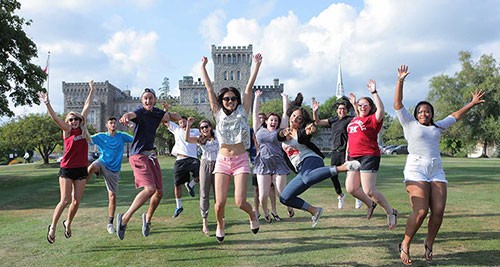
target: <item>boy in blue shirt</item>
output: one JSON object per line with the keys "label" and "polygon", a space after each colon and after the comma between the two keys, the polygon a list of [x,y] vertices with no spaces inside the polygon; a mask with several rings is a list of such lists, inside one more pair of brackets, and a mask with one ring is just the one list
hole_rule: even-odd
{"label": "boy in blue shirt", "polygon": [[102,132],[92,135],[92,143],[98,146],[100,154],[99,158],[88,167],[88,172],[87,183],[95,172],[99,177],[103,175],[108,192],[108,198],[109,202],[108,207],[108,211],[109,219],[107,229],[110,234],[113,234],[115,230],[113,225],[114,215],[116,208],[116,193],[120,177],[120,173],[124,149],[125,143],[133,141],[133,137],[129,134],[125,132],[117,131],[117,119],[114,117],[109,117],[106,124],[107,132]]}

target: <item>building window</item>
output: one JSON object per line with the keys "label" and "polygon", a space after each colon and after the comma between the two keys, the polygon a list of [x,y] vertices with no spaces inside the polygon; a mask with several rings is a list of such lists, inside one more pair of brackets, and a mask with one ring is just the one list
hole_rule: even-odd
{"label": "building window", "polygon": [[96,117],[95,110],[91,110],[88,116],[89,123],[95,125],[96,121]]}
{"label": "building window", "polygon": [[200,103],[206,103],[206,95],[204,93],[200,93]]}
{"label": "building window", "polygon": [[234,80],[234,73],[232,70],[230,73],[230,80]]}
{"label": "building window", "polygon": [[198,104],[199,102],[199,94],[195,92],[193,96],[193,102],[194,104]]}
{"label": "building window", "polygon": [[241,72],[239,71],[237,71],[237,80],[241,80]]}
{"label": "building window", "polygon": [[224,80],[228,80],[228,78],[227,71],[224,71]]}

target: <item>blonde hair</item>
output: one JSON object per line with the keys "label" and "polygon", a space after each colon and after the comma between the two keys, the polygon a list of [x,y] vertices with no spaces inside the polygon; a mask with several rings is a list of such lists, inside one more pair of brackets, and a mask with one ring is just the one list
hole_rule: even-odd
{"label": "blonde hair", "polygon": [[69,123],[69,119],[71,115],[80,119],[80,124],[79,126],[82,130],[82,134],[85,139],[86,139],[88,143],[91,143],[91,136],[87,128],[86,124],[86,120],[80,113],[72,111],[71,111],[66,115],[65,120],[66,121],[64,122]]}

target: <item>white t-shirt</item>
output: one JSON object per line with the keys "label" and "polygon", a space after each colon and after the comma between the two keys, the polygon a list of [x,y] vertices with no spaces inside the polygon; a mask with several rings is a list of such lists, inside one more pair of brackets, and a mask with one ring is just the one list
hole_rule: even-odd
{"label": "white t-shirt", "polygon": [[421,124],[404,108],[395,111],[398,118],[403,128],[405,138],[408,143],[408,150],[409,154],[421,156],[428,159],[440,158],[439,144],[441,132],[445,130],[456,123],[456,119],[450,115],[442,120],[435,122],[435,125],[426,126]]}
{"label": "white t-shirt", "polygon": [[[179,154],[194,158],[197,158],[197,144],[188,143],[185,139],[185,130],[183,129],[177,124],[171,121],[170,120],[168,128],[170,132],[174,134],[175,140],[175,144],[173,148],[171,153],[175,156]],[[190,136],[196,137],[200,134],[198,129],[191,129]]]}

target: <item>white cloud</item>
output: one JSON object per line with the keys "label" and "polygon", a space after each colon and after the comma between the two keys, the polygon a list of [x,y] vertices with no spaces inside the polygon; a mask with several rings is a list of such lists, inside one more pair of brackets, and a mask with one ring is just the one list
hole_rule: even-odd
{"label": "white cloud", "polygon": [[220,42],[224,35],[223,28],[223,23],[226,18],[225,12],[219,9],[212,12],[206,18],[201,21],[199,30],[203,38],[208,45],[216,44]]}

